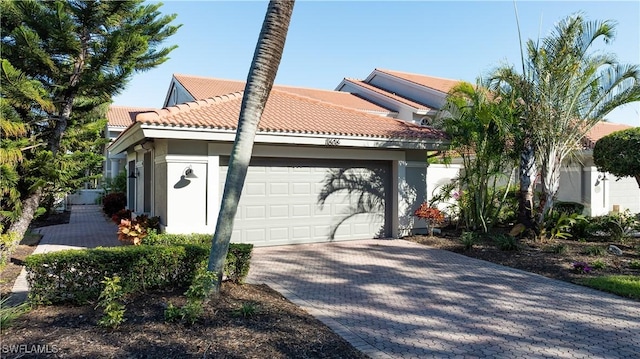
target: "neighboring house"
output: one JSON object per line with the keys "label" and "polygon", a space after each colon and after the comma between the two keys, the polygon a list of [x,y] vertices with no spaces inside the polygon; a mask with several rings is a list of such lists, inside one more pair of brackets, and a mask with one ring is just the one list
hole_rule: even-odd
{"label": "neighboring house", "polygon": [[[396,119],[396,112],[349,93],[275,85],[272,90],[260,123],[249,170],[235,223],[232,241],[268,245],[315,242],[380,237],[398,237],[425,230],[425,223],[416,220],[412,212],[426,199],[426,152],[443,148],[446,142],[442,132]],[[159,216],[164,230],[170,233],[210,233],[214,231],[244,88],[244,82],[176,75],[172,79],[163,109],[137,114],[133,123],[109,146],[109,153],[126,155],[127,170],[131,175],[128,192],[129,208],[136,212]]]}
{"label": "neighboring house", "polygon": [[617,131],[633,127],[627,125],[604,122],[600,122],[589,131],[582,141],[583,149],[577,155],[577,159],[563,168],[558,196],[558,200],[577,202],[585,204],[588,214],[594,216],[607,214],[613,211],[623,211],[628,209],[633,213],[640,213],[640,190],[635,179],[631,177],[620,178],[608,173],[599,172],[593,162],[593,148],[598,139]]}
{"label": "neighboring house", "polygon": [[[447,94],[459,81],[403,72],[380,69],[375,69],[365,80],[345,79],[337,86],[336,90],[350,92],[366,100],[392,110],[399,119],[416,124],[430,126],[438,110],[445,104]],[[577,155],[578,160],[568,165],[562,172],[558,200],[584,203],[588,215],[603,215],[611,211],[628,209],[633,213],[640,213],[640,190],[632,177],[618,178],[610,174],[599,173],[593,164],[592,149],[598,139],[616,131],[631,127],[626,125],[600,122],[583,139],[584,150]],[[432,165],[427,170],[427,198],[431,199],[441,185],[448,183],[457,176],[461,167],[457,164],[447,165]],[[446,209],[447,204],[441,206]]]}
{"label": "neighboring house", "polygon": [[[138,113],[155,110],[151,108],[130,107],[111,105],[107,113],[107,125],[104,132],[104,136],[109,142],[110,145],[124,130],[135,122],[135,118]],[[118,175],[119,172],[125,170],[126,160],[126,155],[121,153],[119,154],[113,154],[107,150],[108,144],[104,151],[105,161],[103,167],[103,178],[113,178]]]}
{"label": "neighboring house", "polygon": [[[375,69],[363,80],[345,78],[336,88],[337,91],[344,91],[355,94],[368,101],[392,110],[398,119],[421,126],[428,126],[432,125],[439,109],[444,105],[448,92],[461,81],[383,69]],[[427,171],[427,201],[431,200],[434,195],[438,194],[441,186],[447,184],[458,175],[461,165],[457,164],[444,165],[440,164],[430,164]],[[442,210],[448,207],[450,203],[443,203],[439,206]]]}

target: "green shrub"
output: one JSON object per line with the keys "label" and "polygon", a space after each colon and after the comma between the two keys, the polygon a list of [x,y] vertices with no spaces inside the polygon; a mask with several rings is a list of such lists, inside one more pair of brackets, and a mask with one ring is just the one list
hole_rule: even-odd
{"label": "green shrub", "polygon": [[[207,260],[210,250],[210,244],[196,244],[211,240],[210,235],[170,235],[153,233],[144,239],[151,237],[155,245],[127,246],[81,250],[71,250],[31,255],[25,260],[30,288],[30,299],[35,303],[42,304],[66,302],[81,303],[97,299],[103,287],[101,280],[106,277],[120,276],[124,292],[134,294],[153,289],[183,288],[192,283],[198,264]],[[227,279],[241,284],[248,273],[253,245],[230,243],[225,265],[225,272]]]}
{"label": "green shrub", "polygon": [[[14,232],[10,233],[0,233],[0,272],[8,263],[10,257],[15,249],[17,241],[16,240],[16,236]],[[0,227],[1,230],[1,224]]]}
{"label": "green shrub", "polygon": [[603,260],[599,259],[595,261],[591,264],[591,266],[592,268],[597,269],[603,269],[607,267],[606,263]]}
{"label": "green shrub", "polygon": [[517,239],[507,234],[497,233],[492,236],[495,244],[497,248],[503,251],[515,251],[519,249],[519,245]]}
{"label": "green shrub", "polygon": [[[242,283],[248,274],[253,244],[235,243],[230,243],[225,265],[224,273],[227,279],[236,283]],[[212,234],[164,234],[149,233],[142,241],[143,244],[154,245],[164,245],[187,244],[197,245],[205,247],[209,250],[212,242]]]}
{"label": "green shrub", "polygon": [[187,303],[182,307],[175,306],[170,302],[164,312],[165,321],[170,322],[181,322],[188,325],[192,325],[196,323],[201,316],[203,312],[203,308],[202,301],[187,301]]}
{"label": "green shrub", "polygon": [[583,250],[583,254],[591,256],[601,256],[607,254],[606,249],[600,246],[588,246]]}
{"label": "green shrub", "polygon": [[189,288],[185,293],[185,296],[190,300],[194,300],[207,301],[214,287],[214,282],[217,278],[216,273],[207,270],[207,261],[203,261],[199,266],[197,270]]}
{"label": "green shrub", "polygon": [[245,318],[254,316],[257,313],[258,309],[256,303],[252,302],[244,302],[239,308],[233,311],[233,315],[240,316]]}
{"label": "green shrub", "polygon": [[147,237],[142,240],[142,244],[147,245],[167,245],[188,244],[205,246],[210,247],[212,242],[212,234],[171,234],[165,233],[159,234],[150,232]]}
{"label": "green shrub", "polygon": [[121,285],[120,284],[120,279],[117,275],[111,278],[107,278],[101,283],[105,285],[98,299],[98,304],[96,308],[102,307],[105,315],[98,321],[99,325],[107,328],[116,329],[121,323],[125,321],[124,315],[125,311],[125,305],[121,301],[125,294]]}
{"label": "green shrub", "polygon": [[557,254],[564,254],[568,252],[568,248],[567,245],[563,244],[555,244],[557,245],[553,245],[546,248],[546,251]]}
{"label": "green shrub", "polygon": [[587,222],[586,216],[580,214],[555,211],[550,215],[547,218],[541,232],[541,237],[547,237],[551,240],[562,239],[567,239],[573,237],[573,228]]}
{"label": "green shrub", "polygon": [[477,235],[473,232],[463,232],[460,238],[461,241],[465,250],[468,250],[472,248],[476,244],[477,240]]}
{"label": "green shrub", "polygon": [[624,212],[601,216],[593,217],[591,219],[587,230],[591,236],[608,236],[613,241],[623,242],[628,239],[631,232],[635,230],[640,230],[640,223],[635,215],[631,214],[629,210],[624,211]]}
{"label": "green shrub", "polygon": [[95,300],[99,295],[103,287],[101,280],[106,277],[120,276],[125,293],[139,293],[150,289],[163,288],[184,287],[192,280],[197,264],[206,259],[209,251],[203,247],[185,244],[178,246],[128,246],[92,249],[88,250],[71,250],[38,254],[27,257],[25,261],[30,287],[29,297],[33,302],[41,304],[65,302],[84,303],[89,300]]}
{"label": "green shrub", "polygon": [[560,213],[564,213],[568,215],[574,214],[581,215],[583,212],[585,207],[584,204],[575,202],[565,202],[559,201],[554,204],[553,211]]}
{"label": "green shrub", "polygon": [[248,274],[250,267],[250,262],[253,246],[253,244],[230,244],[226,260],[224,272],[228,280],[229,280],[235,283],[242,283]]}
{"label": "green shrub", "polygon": [[629,268],[634,269],[640,269],[640,261],[638,260],[633,260],[629,262]]}
{"label": "green shrub", "polygon": [[189,325],[193,325],[200,317],[203,311],[203,304],[208,302],[211,293],[214,287],[214,282],[217,278],[215,273],[207,271],[207,262],[203,261],[199,266],[189,288],[185,293],[187,301],[183,307],[179,307],[169,303],[165,311],[165,320],[169,322],[182,322]]}

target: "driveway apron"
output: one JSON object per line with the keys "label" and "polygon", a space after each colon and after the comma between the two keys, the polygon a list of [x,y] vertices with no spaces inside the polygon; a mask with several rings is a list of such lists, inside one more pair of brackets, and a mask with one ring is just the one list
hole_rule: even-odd
{"label": "driveway apron", "polygon": [[640,302],[624,299],[610,294],[402,240],[363,240],[356,241],[255,248],[248,281],[252,283],[265,283],[322,321],[356,347],[373,358],[640,358]]}

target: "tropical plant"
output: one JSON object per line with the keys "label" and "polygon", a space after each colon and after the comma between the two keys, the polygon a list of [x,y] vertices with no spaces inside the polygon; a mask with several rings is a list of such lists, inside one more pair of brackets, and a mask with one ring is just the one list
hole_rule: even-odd
{"label": "tropical plant", "polygon": [[[463,169],[456,182],[463,192],[462,198],[459,203],[461,216],[467,228],[474,230],[480,229],[486,232],[496,223],[511,186],[512,174],[506,175],[515,167],[517,155],[512,146],[517,137],[517,115],[515,111],[514,99],[506,96],[497,98],[487,90],[489,83],[478,80],[476,86],[464,82],[456,86],[449,92],[446,103],[439,115],[442,119],[444,129],[451,139],[452,150],[460,154],[463,162]],[[508,182],[505,188],[500,181]]]}
{"label": "tropical plant", "polygon": [[594,162],[599,171],[611,173],[619,177],[634,177],[640,188],[640,149],[640,127],[637,127],[615,132],[601,138],[596,143],[593,150],[593,156]]}
{"label": "tropical plant", "polygon": [[61,180],[75,180],[75,173],[85,171],[77,164],[89,160],[89,168],[99,157],[88,158],[100,144],[94,136],[91,142],[91,149],[74,150],[80,142],[85,142],[87,134],[95,135],[96,127],[89,124],[99,118],[104,119],[107,105],[113,95],[121,91],[134,73],[154,68],[168,59],[168,55],[176,46],[161,48],[161,43],[177,31],[178,27],[169,25],[176,15],[163,16],[159,13],[160,3],[146,4],[141,0],[117,1],[0,1],[2,58],[7,60],[29,80],[37,80],[44,89],[43,99],[54,104],[52,108],[29,102],[22,103],[24,110],[19,112],[21,122],[31,124],[30,131],[42,145],[34,149],[33,160],[22,171],[20,188],[22,213],[7,230],[18,233],[18,239],[23,236],[47,191]]}
{"label": "tropical plant", "polygon": [[120,277],[115,276],[110,278],[106,277],[102,282],[104,287],[98,299],[98,304],[96,308],[101,307],[103,310],[104,316],[97,322],[101,326],[116,329],[119,325],[125,321],[124,315],[126,310],[125,305],[121,302],[126,293],[120,283],[121,282]]}
{"label": "tropical plant", "polygon": [[273,0],[269,2],[250,68],[242,100],[234,144],[231,151],[227,175],[215,232],[213,236],[208,266],[209,271],[216,273],[217,277],[214,293],[219,293],[225,259],[227,254],[233,229],[234,221],[252,153],[254,140],[260,119],[275,79],[280,62],[295,1],[289,0]]}
{"label": "tropical plant", "polygon": [[[607,114],[620,105],[640,100],[640,71],[637,65],[620,64],[612,54],[591,51],[594,43],[601,38],[606,44],[613,40],[615,25],[612,21],[586,21],[580,13],[568,17],[558,23],[552,33],[539,41],[529,40],[526,45],[526,59],[522,48],[522,74],[517,73],[512,67],[502,67],[495,72],[493,88],[520,98],[520,106],[522,118],[522,129],[525,134],[521,145],[521,193],[527,197],[526,203],[533,197],[530,179],[535,178],[535,171],[523,171],[523,163],[528,163],[528,168],[535,169],[532,159],[534,155],[539,168],[542,182],[542,195],[539,208],[538,225],[542,222],[553,206],[555,197],[559,187],[560,168],[564,159],[577,149],[584,135]],[[522,175],[527,172],[528,181]]]}
{"label": "tropical plant", "polygon": [[431,207],[428,203],[422,203],[419,208],[414,211],[415,216],[426,221],[428,226],[429,236],[433,236],[434,228],[442,223],[445,219],[443,213],[439,209],[435,207]]}

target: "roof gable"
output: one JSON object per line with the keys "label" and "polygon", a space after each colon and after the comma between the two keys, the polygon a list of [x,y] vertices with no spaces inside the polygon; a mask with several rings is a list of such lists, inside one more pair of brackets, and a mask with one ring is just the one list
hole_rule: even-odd
{"label": "roof gable", "polygon": [[[350,108],[357,110],[375,113],[388,114],[390,110],[365,100],[353,94],[345,92],[290,86],[274,85],[273,89],[298,95]],[[245,82],[241,81],[220,79],[177,74],[173,76],[195,100],[201,100],[236,92],[243,91],[245,87]]]}
{"label": "roof gable", "polygon": [[411,73],[382,69],[376,68],[374,72],[382,73],[396,77],[416,84],[422,86],[439,91],[446,94],[455,86],[462,81],[443,78]]}
{"label": "roof gable", "polygon": [[388,91],[384,89],[370,84],[360,80],[345,78],[342,82],[347,82],[362,88],[376,93],[386,97],[392,100],[403,104],[411,107],[418,110],[427,111],[432,109],[425,105],[407,98]]}

